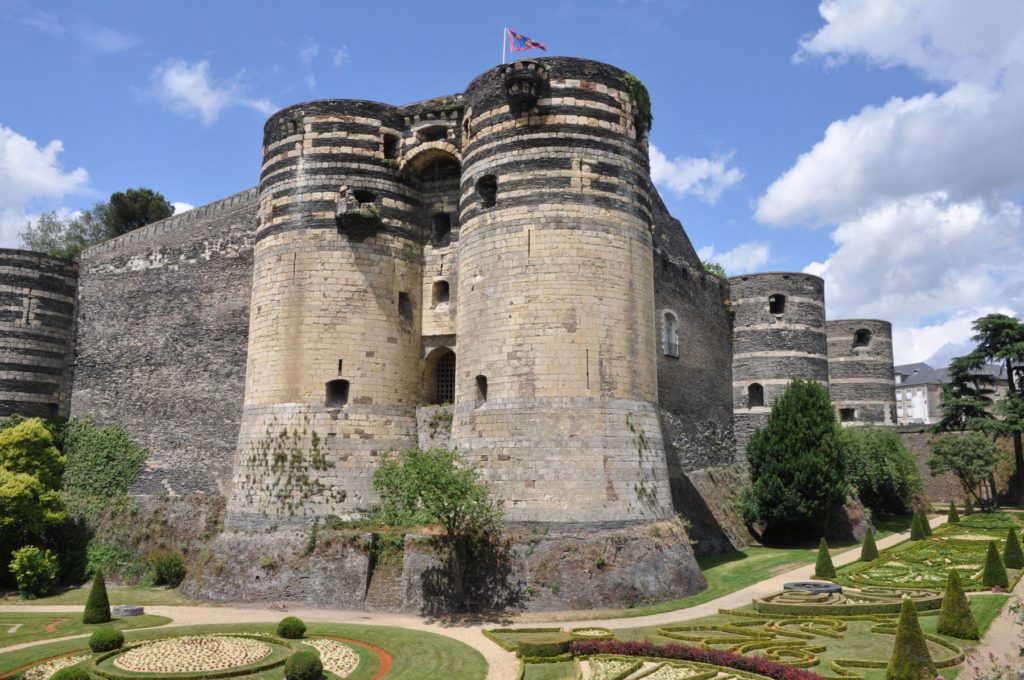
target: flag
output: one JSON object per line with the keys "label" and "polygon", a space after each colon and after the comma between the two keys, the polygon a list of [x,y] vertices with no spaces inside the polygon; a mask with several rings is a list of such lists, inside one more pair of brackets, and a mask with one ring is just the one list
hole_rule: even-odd
{"label": "flag", "polygon": [[510,50],[514,52],[526,51],[531,49],[538,48],[547,52],[546,46],[523,35],[510,29],[506,29],[508,33]]}

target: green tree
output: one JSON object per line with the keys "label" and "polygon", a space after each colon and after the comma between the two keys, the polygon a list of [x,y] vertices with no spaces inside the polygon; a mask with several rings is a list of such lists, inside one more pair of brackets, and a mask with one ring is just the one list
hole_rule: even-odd
{"label": "green tree", "polygon": [[109,210],[106,216],[109,237],[114,237],[127,233],[138,228],[173,215],[174,209],[161,193],[145,188],[130,188],[122,192],[117,192],[111,195],[109,202]]}
{"label": "green tree", "polygon": [[878,514],[905,514],[922,493],[923,483],[912,454],[903,444],[899,434],[892,428],[866,427],[844,428],[842,433],[849,456],[850,479],[861,501]]}
{"label": "green tree", "polygon": [[105,581],[102,570],[96,570],[83,614],[83,623],[89,624],[106,623],[111,620],[111,613],[109,600],[105,585]]}
{"label": "green tree", "polygon": [[874,531],[869,529],[863,542],[860,560],[866,562],[873,561],[879,557],[879,553],[875,539]]}
{"label": "green tree", "polygon": [[817,578],[822,578],[831,579],[836,577],[836,572],[831,558],[826,540],[822,537],[819,543],[814,576]]}
{"label": "green tree", "polygon": [[941,391],[941,418],[932,428],[933,432],[940,433],[976,429],[994,418],[991,412],[993,402],[992,397],[995,380],[991,375],[978,371],[974,366],[974,360],[970,357],[957,357],[951,360],[948,368],[949,382],[943,385]]}
{"label": "green tree", "polygon": [[900,615],[897,626],[892,654],[886,672],[886,680],[921,680],[936,677],[936,670],[927,647],[927,643],[919,623],[914,602],[909,598],[905,598],[902,603]]}
{"label": "green tree", "polygon": [[35,476],[0,468],[0,552],[0,557],[7,563],[6,558],[14,549],[34,540],[48,530],[60,526],[67,517],[58,490],[47,488]]}
{"label": "green tree", "polygon": [[728,276],[723,266],[719,263],[707,261],[703,263],[705,271],[714,276],[723,280],[728,280]]}
{"label": "green tree", "polygon": [[995,541],[990,541],[983,570],[982,583],[985,587],[998,587],[1006,589],[1009,584],[1007,572],[1001,558]]}
{"label": "green tree", "polygon": [[457,451],[442,449],[425,450],[414,448],[399,452],[387,452],[382,456],[374,475],[374,486],[380,497],[379,515],[385,522],[400,526],[421,523],[438,523],[450,537],[467,537],[478,536],[496,527],[501,522],[501,510],[491,499],[487,488],[480,479],[478,468],[468,464]]}
{"label": "green tree", "polygon": [[1021,546],[1015,528],[1008,528],[1007,538],[1005,543],[1003,555],[1005,567],[1016,569],[1024,568],[1024,552],[1022,552]]}
{"label": "green tree", "polygon": [[965,498],[964,507],[964,515],[967,516],[973,514],[974,512],[973,504],[971,500],[970,495]]}
{"label": "green tree", "polygon": [[21,597],[25,599],[32,599],[49,593],[55,584],[58,572],[58,562],[57,557],[52,551],[29,545],[14,551],[9,567],[11,572],[14,576]]}
{"label": "green tree", "polygon": [[793,380],[787,389],[774,403],[766,425],[753,433],[747,445],[747,456],[750,468],[751,484],[743,493],[742,507],[744,517],[747,522],[764,522],[769,530],[789,534],[820,530],[844,503],[849,491],[847,456],[843,439],[827,391],[818,382]]}
{"label": "green tree", "polygon": [[945,435],[934,438],[930,443],[932,453],[928,460],[928,466],[933,476],[951,471],[958,479],[969,501],[971,495],[980,501],[979,489],[981,484],[993,474],[998,463],[1001,453],[997,445],[978,432],[970,432],[963,435]]}
{"label": "green tree", "polygon": [[43,486],[49,489],[59,489],[66,459],[56,447],[49,432],[39,418],[33,418],[0,432],[0,466],[10,471],[28,474],[37,478]]}
{"label": "green tree", "polygon": [[923,526],[922,519],[920,511],[915,511],[913,515],[911,528],[910,539],[913,540],[922,540],[928,537]]}
{"label": "green tree", "polygon": [[948,512],[947,521],[948,524],[954,524],[960,522],[960,518],[955,502],[951,500]]}
{"label": "green tree", "polygon": [[963,589],[959,574],[956,569],[949,569],[946,590],[942,601],[937,629],[938,633],[960,639],[978,640],[980,636],[977,624],[969,605],[968,599]]}
{"label": "green tree", "polygon": [[101,202],[88,209],[68,217],[59,217],[55,211],[42,214],[35,222],[29,221],[19,233],[20,244],[26,249],[70,259],[75,257],[84,249],[108,239],[108,229],[106,218],[109,207],[107,203]]}

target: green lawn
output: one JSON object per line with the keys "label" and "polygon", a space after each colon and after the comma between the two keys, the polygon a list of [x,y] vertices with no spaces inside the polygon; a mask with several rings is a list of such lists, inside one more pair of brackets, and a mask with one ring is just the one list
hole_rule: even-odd
{"label": "green lawn", "polygon": [[[308,623],[308,635],[329,635],[358,640],[383,649],[391,655],[394,664],[387,680],[484,680],[487,670],[486,660],[475,649],[450,638],[432,633],[385,627],[342,624]],[[84,638],[42,645],[36,647],[0,654],[0,675],[30,663],[75,651],[87,650]],[[234,632],[239,633],[274,632],[275,624],[243,624],[192,626],[126,632],[126,642],[179,635]],[[375,661],[362,665],[348,680],[369,680],[377,670]],[[280,680],[283,676],[283,668],[242,677],[251,680]]]}
{"label": "green lawn", "polygon": [[[146,606],[167,605],[182,605],[191,606],[209,604],[189,599],[176,590],[164,587],[130,586],[108,585],[107,589],[110,605],[129,604]],[[31,600],[23,600],[15,593],[4,594],[0,599],[0,604],[12,604],[37,606],[72,605],[85,605],[91,583],[81,586],[68,588],[54,595]]]}
{"label": "green lawn", "polygon": [[[0,613],[0,648],[31,641],[75,635],[95,630],[99,626],[83,624],[81,612],[69,613],[32,613]],[[123,630],[159,626],[170,623],[171,619],[159,616],[145,615],[115,619],[110,624]]]}
{"label": "green lawn", "polygon": [[522,680],[575,680],[578,676],[578,671],[575,663],[571,661],[566,662],[539,664],[528,664],[525,669]]}

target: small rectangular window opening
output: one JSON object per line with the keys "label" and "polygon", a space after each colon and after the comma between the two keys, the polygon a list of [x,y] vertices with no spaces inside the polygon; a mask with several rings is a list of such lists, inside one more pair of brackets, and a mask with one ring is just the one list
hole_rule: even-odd
{"label": "small rectangular window opening", "polygon": [[435,306],[448,303],[450,299],[450,287],[448,282],[443,280],[434,282],[432,292],[432,296],[433,306]]}
{"label": "small rectangular window opening", "polygon": [[786,301],[786,296],[781,294],[770,295],[768,299],[770,313],[774,315],[780,315],[784,313]]}
{"label": "small rectangular window opening", "polygon": [[443,247],[450,243],[452,225],[450,213],[435,213],[432,218],[432,242],[435,247]]}
{"label": "small rectangular window opening", "polygon": [[481,405],[487,401],[487,395],[488,385],[486,376],[482,375],[479,375],[475,378],[477,394],[476,396],[477,406]]}
{"label": "small rectangular window opening", "polygon": [[337,379],[326,382],[326,406],[330,408],[340,408],[347,405],[349,396],[349,380]]}
{"label": "small rectangular window opening", "polygon": [[841,408],[839,410],[840,422],[851,422],[855,420],[856,416],[856,410],[853,408]]}
{"label": "small rectangular window opening", "polygon": [[399,292],[398,303],[399,322],[402,330],[407,333],[412,331],[414,322],[413,304],[409,293],[405,292]]}
{"label": "small rectangular window opening", "polygon": [[385,159],[397,159],[399,155],[399,136],[392,134],[384,134],[383,139],[383,153]]}
{"label": "small rectangular window opening", "polygon": [[481,208],[487,208],[494,207],[496,203],[497,183],[496,175],[487,175],[480,178],[476,184],[476,189],[481,201]]}

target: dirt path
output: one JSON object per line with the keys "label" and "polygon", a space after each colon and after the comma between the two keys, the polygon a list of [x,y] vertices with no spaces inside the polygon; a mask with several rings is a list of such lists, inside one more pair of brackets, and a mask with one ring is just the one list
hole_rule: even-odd
{"label": "dirt path", "polygon": [[[1017,672],[1023,668],[1020,651],[1023,640],[1024,630],[1017,621],[1017,615],[1010,611],[1013,603],[1024,604],[1024,579],[1021,579],[1016,586],[1011,597],[991,626],[983,639],[969,655],[965,663],[965,672],[962,677],[980,677],[987,669],[991,669],[994,663],[998,663],[1001,667],[1010,669],[1011,673],[1002,677],[1017,677]],[[972,669],[971,675],[966,673],[967,667]],[[989,677],[994,677],[990,672]]]}
{"label": "dirt path", "polygon": [[[483,628],[498,624],[488,623],[461,624],[436,622],[417,615],[317,609],[299,605],[283,607],[265,603],[249,606],[220,607],[184,606],[146,606],[146,613],[169,617],[173,621],[168,626],[256,622],[277,622],[287,613],[311,621],[389,626],[425,631],[447,636],[471,646],[484,656],[489,666],[487,680],[515,680],[518,672],[518,662],[513,654],[506,652],[482,634]],[[715,614],[721,609],[737,608],[749,604],[752,599],[779,591],[786,582],[812,579],[814,566],[807,565],[772,577],[746,588],[694,607],[646,616],[582,621],[571,618],[572,613],[566,613],[564,620],[543,624],[547,626],[576,627],[581,625],[623,628],[659,625],[695,619]],[[860,546],[832,557],[836,567],[858,561],[860,554]],[[878,549],[890,547],[909,538],[909,532],[891,535],[877,541]],[[0,612],[39,611],[39,606],[15,605],[0,605]],[[81,611],[81,605],[49,607],[45,610],[56,613]],[[55,641],[45,640],[4,647],[0,653]],[[945,518],[931,518],[934,528],[945,523]],[[993,625],[985,641],[992,637],[997,626]],[[522,627],[537,624],[523,623],[509,626]],[[59,639],[70,639],[87,636],[81,635]]]}

